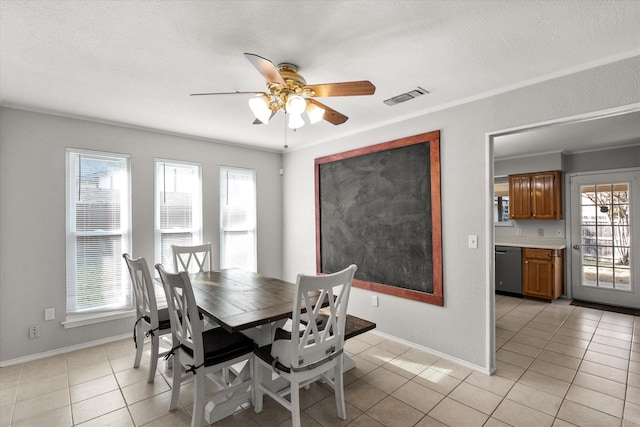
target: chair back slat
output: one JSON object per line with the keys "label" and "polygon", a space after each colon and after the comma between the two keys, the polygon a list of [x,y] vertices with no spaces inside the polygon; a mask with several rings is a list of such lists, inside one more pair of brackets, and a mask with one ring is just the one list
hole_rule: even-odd
{"label": "chair back slat", "polygon": [[296,297],[294,301],[292,321],[291,340],[287,350],[284,343],[274,342],[273,348],[274,352],[283,352],[277,356],[286,365],[297,368],[312,364],[342,349],[344,344],[344,336],[347,308],[352,281],[357,267],[353,265],[339,272],[322,276],[316,276],[298,275],[296,286]]}
{"label": "chair back slat", "polygon": [[187,246],[171,245],[175,272],[184,271],[194,273],[214,270],[213,269],[212,250],[212,243],[205,243],[207,244]]}
{"label": "chair back slat", "polygon": [[126,252],[123,256],[129,271],[134,291],[136,309],[138,317],[142,316],[146,316],[151,319],[152,327],[157,327],[158,319],[153,313],[157,313],[157,305],[154,287],[145,258],[132,259]]}
{"label": "chair back slat", "polygon": [[172,333],[174,337],[181,345],[190,349],[197,365],[203,362],[204,352],[202,339],[203,323],[199,315],[198,308],[196,304],[191,282],[187,272],[172,273],[166,272],[161,264],[156,265],[165,292],[170,318]]}

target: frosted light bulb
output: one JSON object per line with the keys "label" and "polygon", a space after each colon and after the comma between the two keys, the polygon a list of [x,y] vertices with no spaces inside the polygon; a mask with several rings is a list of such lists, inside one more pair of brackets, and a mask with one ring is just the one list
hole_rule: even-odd
{"label": "frosted light bulb", "polygon": [[269,120],[271,116],[271,111],[269,107],[269,102],[267,96],[262,96],[249,99],[248,103],[252,112],[256,118],[264,124],[268,124]]}

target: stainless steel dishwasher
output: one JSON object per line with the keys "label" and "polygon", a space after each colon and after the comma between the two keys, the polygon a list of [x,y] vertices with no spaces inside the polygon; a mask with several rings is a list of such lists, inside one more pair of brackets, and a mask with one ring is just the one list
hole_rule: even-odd
{"label": "stainless steel dishwasher", "polygon": [[501,246],[495,246],[495,289],[496,293],[508,295],[522,296],[522,272],[521,247]]}

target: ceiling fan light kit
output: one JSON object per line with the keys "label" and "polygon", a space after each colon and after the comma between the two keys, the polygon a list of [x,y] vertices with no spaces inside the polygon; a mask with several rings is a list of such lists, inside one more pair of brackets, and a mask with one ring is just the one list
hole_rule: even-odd
{"label": "ceiling fan light kit", "polygon": [[301,115],[306,109],[306,100],[302,97],[298,95],[289,95],[286,104],[286,109],[287,113],[294,115]]}
{"label": "ceiling fan light kit", "polygon": [[306,100],[302,97],[298,95],[288,95],[286,105],[286,112],[289,114],[288,127],[294,130],[304,126],[305,122],[302,118],[302,114],[306,109]]}
{"label": "ceiling fan light kit", "polygon": [[312,103],[308,102],[306,106],[306,113],[308,117],[311,124],[315,124],[322,120],[325,112],[325,109],[319,107]]}
{"label": "ceiling fan light kit", "polygon": [[295,130],[306,124],[301,114],[306,113],[308,120],[312,125],[323,119],[335,125],[343,124],[349,118],[317,101],[314,97],[373,95],[376,87],[369,81],[359,81],[332,83],[315,85],[307,85],[305,79],[299,74],[297,65],[286,63],[280,63],[277,67],[269,60],[254,54],[244,53],[245,56],[263,76],[267,83],[267,92],[242,92],[206,93],[192,94],[192,96],[201,95],[215,95],[248,94],[258,95],[248,100],[250,109],[257,120],[253,123],[268,124],[269,120],[279,111],[283,110],[288,116],[288,127]]}
{"label": "ceiling fan light kit", "polygon": [[262,123],[267,124],[271,116],[271,110],[269,107],[269,102],[268,98],[264,95],[252,98],[250,98],[248,102],[251,110],[256,118]]}
{"label": "ceiling fan light kit", "polygon": [[288,127],[291,129],[295,130],[304,126],[305,123],[301,115],[289,115],[288,123]]}

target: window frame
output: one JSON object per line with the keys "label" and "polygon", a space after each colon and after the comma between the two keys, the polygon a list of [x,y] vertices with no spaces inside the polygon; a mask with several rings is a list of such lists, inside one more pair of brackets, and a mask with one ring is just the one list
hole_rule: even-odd
{"label": "window frame", "polygon": [[[162,255],[163,251],[162,244],[162,235],[191,233],[191,242],[185,244],[192,245],[201,244],[203,237],[203,196],[202,163],[160,158],[154,160],[154,255],[155,263],[163,264],[166,269],[170,271],[174,268],[172,259],[163,263]],[[165,188],[160,188],[159,175],[161,165],[167,166],[190,167],[197,171],[197,177],[196,190],[191,193],[197,196],[192,198],[191,218],[192,226],[187,228],[179,228],[161,229],[160,202],[162,192]],[[155,275],[158,275],[154,268]]]}
{"label": "window frame", "polygon": [[[82,149],[67,147],[65,151],[65,192],[66,278],[65,284],[66,296],[66,320],[62,323],[67,328],[130,316],[134,315],[133,304],[133,298],[130,280],[126,267],[121,260],[121,253],[117,254],[113,260],[115,266],[119,266],[120,272],[120,283],[124,290],[123,303],[118,305],[109,304],[95,307],[84,310],[78,307],[78,290],[79,286],[77,265],[78,259],[78,237],[97,237],[120,236],[121,248],[122,253],[130,251],[132,244],[132,198],[131,175],[131,155],[127,154]],[[76,158],[81,162],[83,155],[88,157],[108,159],[124,163],[121,170],[126,174],[122,182],[124,191],[120,194],[119,217],[120,225],[119,229],[78,231],[77,210],[77,195],[79,191],[78,174],[81,174],[81,165],[76,167]],[[109,175],[112,180],[114,175]]]}
{"label": "window frame", "polygon": [[[232,233],[240,234],[243,233],[249,233],[252,238],[252,243],[251,264],[249,271],[257,272],[257,171],[254,169],[229,166],[220,166],[220,186],[219,190],[220,218],[219,230],[220,236],[220,269],[235,267],[228,265],[225,259],[226,251],[226,247],[225,238],[227,234]],[[240,228],[236,227],[232,228],[225,228],[224,222],[225,214],[225,208],[228,189],[223,188],[228,181],[224,174],[230,171],[237,171],[248,172],[252,175],[253,189],[253,209],[252,216],[253,218],[252,227]]]}

